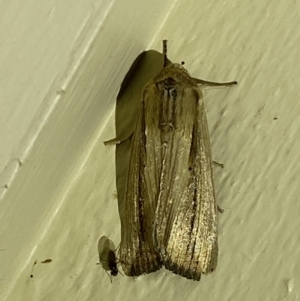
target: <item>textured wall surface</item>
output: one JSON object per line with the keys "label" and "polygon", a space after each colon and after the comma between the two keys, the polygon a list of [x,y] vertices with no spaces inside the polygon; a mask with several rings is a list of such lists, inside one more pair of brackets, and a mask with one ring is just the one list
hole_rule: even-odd
{"label": "textured wall surface", "polygon": [[[95,82],[102,87],[109,85],[116,95],[118,87],[135,57],[147,47],[161,51],[161,40],[167,38],[169,42],[169,58],[175,62],[185,61],[185,66],[194,77],[215,81],[237,80],[239,85],[233,88],[207,89],[204,93],[214,160],[224,163],[224,169],[214,168],[217,203],[226,210],[219,217],[219,260],[217,270],[211,275],[203,276],[201,282],[193,282],[163,269],[154,273],[134,278],[118,275],[111,284],[104,270],[98,265],[97,242],[102,235],[106,235],[118,245],[120,238],[120,227],[115,180],[115,146],[104,146],[103,141],[114,137],[115,121],[112,98],[99,103],[102,96],[100,91],[89,94],[82,101],[88,100],[89,108],[79,121],[73,117],[73,110],[63,115],[76,125],[75,130],[88,137],[84,140],[73,138],[72,147],[81,151],[53,174],[51,181],[67,168],[65,184],[53,182],[53,189],[59,190],[51,194],[48,214],[43,213],[35,234],[28,243],[27,249],[18,256],[13,266],[19,269],[18,273],[14,270],[13,279],[8,279],[5,274],[1,275],[0,284],[9,281],[9,300],[123,300],[182,300],[231,301],[300,300],[300,294],[300,240],[299,228],[300,224],[299,179],[300,170],[299,153],[300,103],[298,99],[300,71],[298,50],[300,41],[299,5],[295,2],[246,1],[179,1],[170,9],[168,17],[163,25],[156,24],[148,43],[144,40],[139,44],[139,35],[132,36],[137,46],[124,58],[125,62],[121,71],[113,64],[102,63],[102,69],[93,69],[90,61],[91,55],[81,64],[80,76],[75,78],[69,89],[71,95],[75,95],[79,84],[86,90],[94,90]],[[128,35],[122,20],[118,19],[100,32],[93,45],[95,51],[103,54],[103,39],[109,34],[123,30]],[[12,262],[16,259],[7,253],[17,254],[20,250],[8,250],[5,243],[0,244],[0,257]],[[96,119],[95,109],[109,115],[100,117],[97,128],[89,119]],[[41,186],[40,193],[36,198],[49,198],[47,187]],[[45,175],[58,158],[53,155],[46,166]],[[121,40],[119,54],[133,42]],[[106,56],[99,58],[99,65],[103,59],[110,61],[115,55],[104,52]],[[78,105],[80,110],[85,109],[85,104],[69,103],[70,108]],[[111,75],[104,82],[98,72]],[[46,264],[40,263],[50,257],[53,262]],[[140,28],[141,24],[134,24],[131,29]],[[31,219],[30,211],[36,207],[31,207],[26,218]],[[8,196],[13,203],[13,192]],[[72,134],[72,125],[66,132]],[[26,161],[20,168],[26,169]],[[16,187],[22,187],[16,179]],[[62,153],[69,150],[62,148]]]}
{"label": "textured wall surface", "polygon": [[[134,0],[126,1],[86,1],[82,2],[66,1],[17,1],[1,2],[0,19],[0,87],[0,103],[1,107],[0,124],[1,139],[0,170],[0,299],[4,300],[9,291],[13,290],[15,300],[26,300],[15,281],[23,278],[20,273],[30,264],[36,248],[47,234],[72,186],[78,178],[80,169],[86,160],[99,134],[105,126],[112,112],[115,97],[123,78],[135,57],[151,43],[173,5],[173,1],[162,1],[143,2]],[[28,294],[28,300],[44,299],[44,293],[35,295]]]}

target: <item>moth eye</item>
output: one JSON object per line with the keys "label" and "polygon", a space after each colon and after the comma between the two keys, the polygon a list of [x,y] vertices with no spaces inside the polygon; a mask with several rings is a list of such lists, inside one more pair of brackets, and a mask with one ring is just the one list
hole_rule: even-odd
{"label": "moth eye", "polygon": [[184,65],[186,63],[183,61],[182,60],[181,65]]}
{"label": "moth eye", "polygon": [[192,171],[192,167],[191,166],[187,169],[190,171]]}

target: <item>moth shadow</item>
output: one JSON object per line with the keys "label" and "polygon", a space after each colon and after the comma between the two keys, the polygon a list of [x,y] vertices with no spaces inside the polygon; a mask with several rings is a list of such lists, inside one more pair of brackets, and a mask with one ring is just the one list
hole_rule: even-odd
{"label": "moth shadow", "polygon": [[[153,50],[149,50],[141,53],[134,61],[126,75],[121,85],[117,98],[115,117],[116,137],[118,140],[122,140],[130,136],[133,132],[139,111],[142,98],[142,91],[147,82],[155,77],[163,67],[164,57],[163,59],[163,54]],[[116,163],[116,183],[118,198],[118,203],[119,213],[122,225],[126,225],[126,218],[124,215],[124,201],[126,185],[131,148],[131,139],[129,138],[122,143],[116,145],[115,161]]]}

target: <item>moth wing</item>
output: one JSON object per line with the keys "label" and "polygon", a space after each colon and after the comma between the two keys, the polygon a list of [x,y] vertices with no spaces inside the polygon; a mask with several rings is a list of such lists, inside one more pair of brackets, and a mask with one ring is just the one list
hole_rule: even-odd
{"label": "moth wing", "polygon": [[164,266],[175,273],[190,279],[200,280],[201,274],[211,272],[216,268],[218,251],[217,238],[217,208],[215,199],[210,145],[206,115],[202,98],[202,91],[196,87],[185,87],[182,91],[178,90],[174,104],[179,107],[174,110],[176,116],[172,118],[176,124],[175,130],[166,135],[166,145],[162,162],[162,168],[160,188],[156,213],[155,228],[155,241],[163,260]]}
{"label": "moth wing", "polygon": [[[151,156],[146,157],[146,141],[147,121],[145,120],[147,109],[147,101],[149,94],[147,88],[145,88],[141,107],[132,138],[131,152],[129,166],[124,202],[124,213],[121,217],[121,233],[120,256],[120,262],[125,274],[129,276],[137,276],[141,274],[150,273],[155,271],[161,268],[161,261],[158,253],[154,248],[152,235],[153,231],[153,222],[155,211],[155,192],[157,188],[154,169],[149,168],[147,161],[151,160]],[[149,183],[153,184],[152,188]]]}

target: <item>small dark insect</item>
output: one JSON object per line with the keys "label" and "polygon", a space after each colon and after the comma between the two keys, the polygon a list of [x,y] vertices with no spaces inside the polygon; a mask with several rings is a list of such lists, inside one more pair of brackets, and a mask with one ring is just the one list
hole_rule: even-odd
{"label": "small dark insect", "polygon": [[[110,278],[110,279],[112,283],[112,277],[114,277],[118,275],[119,271],[117,267],[117,263],[118,263],[115,251],[116,251],[114,243],[110,239],[105,236],[102,236],[99,241],[98,246],[99,259],[100,263]],[[110,274],[107,272],[110,271]]]}
{"label": "small dark insect", "polygon": [[47,263],[51,263],[52,261],[52,259],[47,259],[43,261],[41,261],[41,263],[46,264]]}

